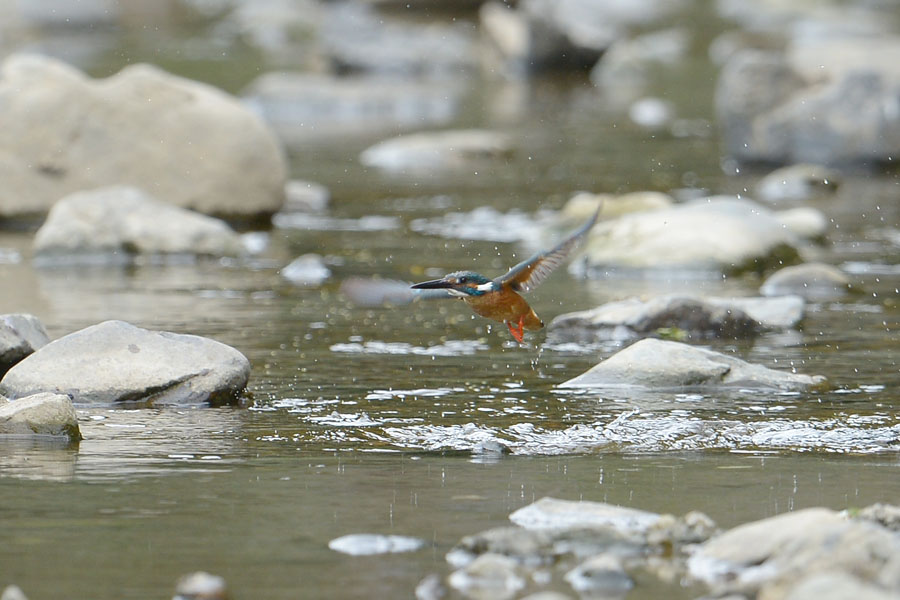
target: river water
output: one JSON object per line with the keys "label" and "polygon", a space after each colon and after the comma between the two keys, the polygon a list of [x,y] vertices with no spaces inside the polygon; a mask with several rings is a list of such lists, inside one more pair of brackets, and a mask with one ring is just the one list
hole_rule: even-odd
{"label": "river water", "polygon": [[[810,304],[801,331],[766,334],[750,342],[714,342],[708,346],[764,365],[830,377],[830,391],[783,394],[756,391],[602,394],[557,388],[621,347],[614,343],[585,347],[545,346],[543,332],[527,336],[527,348],[512,344],[506,331],[472,315],[457,301],[382,308],[356,308],[339,294],[340,281],[353,275],[419,280],[464,267],[496,275],[534,249],[510,239],[509,223],[531,223],[541,210],[557,210],[575,190],[618,192],[652,189],[749,195],[761,172],[740,171],[722,159],[709,116],[713,70],[688,62],[668,76],[690,82],[676,87],[659,83],[696,134],[686,137],[642,131],[604,102],[582,77],[487,85],[474,80],[453,126],[494,128],[514,136],[514,156],[461,171],[402,177],[364,169],[357,155],[385,132],[321,141],[291,151],[292,175],[327,185],[333,197],[327,213],[314,219],[293,215],[269,233],[269,248],[254,259],[96,268],[35,268],[31,263],[31,232],[0,232],[0,307],[39,316],[53,338],[112,317],[150,328],[209,336],[240,349],[254,365],[244,405],[219,408],[78,408],[84,440],[76,447],[22,441],[0,442],[0,506],[4,543],[0,545],[0,584],[17,583],[32,598],[164,598],[181,574],[203,569],[225,577],[235,598],[410,598],[417,582],[430,573],[448,574],[444,555],[462,536],[507,523],[508,513],[544,496],[601,501],[666,513],[705,512],[724,527],[808,506],[861,507],[879,501],[900,503],[898,327],[900,323],[900,212],[894,173],[849,172],[836,195],[815,203],[833,223],[819,257],[842,267],[866,291],[859,296]],[[529,297],[542,319],[634,295],[690,291],[720,295],[754,295],[761,282],[755,275],[723,279],[693,274],[580,280],[561,269]],[[351,532],[407,535],[425,540],[425,549],[410,553],[353,558],[328,549],[328,541]],[[321,287],[296,288],[279,277],[280,267],[307,251],[324,255],[334,276]],[[463,240],[443,216],[482,208],[475,231]],[[657,583],[640,582],[629,598],[661,598]],[[693,597],[675,584],[666,597]]]}

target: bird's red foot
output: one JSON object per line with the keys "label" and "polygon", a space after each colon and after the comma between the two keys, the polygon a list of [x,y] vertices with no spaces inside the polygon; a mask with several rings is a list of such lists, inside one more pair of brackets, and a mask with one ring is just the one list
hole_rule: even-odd
{"label": "bird's red foot", "polygon": [[506,323],[508,327],[510,332],[514,338],[519,344],[524,343],[524,317],[520,317],[517,328],[513,326],[512,322],[508,321]]}

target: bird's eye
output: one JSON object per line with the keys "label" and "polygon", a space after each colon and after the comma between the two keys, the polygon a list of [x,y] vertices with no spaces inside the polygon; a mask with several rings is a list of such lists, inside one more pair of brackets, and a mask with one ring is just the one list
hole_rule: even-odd
{"label": "bird's eye", "polygon": [[468,277],[464,276],[459,278],[458,282],[462,284],[468,283]]}

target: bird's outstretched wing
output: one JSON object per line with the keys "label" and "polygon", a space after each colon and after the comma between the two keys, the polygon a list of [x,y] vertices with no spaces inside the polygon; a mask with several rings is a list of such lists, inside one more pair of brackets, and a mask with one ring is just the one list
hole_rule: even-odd
{"label": "bird's outstretched wing", "polygon": [[386,279],[351,277],[343,281],[340,287],[341,293],[358,306],[404,305],[420,299],[450,298],[452,297],[446,289],[411,289],[409,282],[391,279]]}
{"label": "bird's outstretched wing", "polygon": [[562,263],[579,242],[582,237],[596,224],[600,211],[599,206],[595,213],[587,222],[552,249],[540,252],[528,259],[511,268],[507,273],[497,278],[498,282],[511,286],[515,291],[528,292],[535,288],[557,267]]}

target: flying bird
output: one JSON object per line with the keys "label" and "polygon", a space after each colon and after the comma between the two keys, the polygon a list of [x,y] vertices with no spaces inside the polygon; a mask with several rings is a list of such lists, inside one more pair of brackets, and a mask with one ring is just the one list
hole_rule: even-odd
{"label": "flying bird", "polygon": [[502,276],[492,279],[471,271],[459,271],[448,274],[442,278],[414,284],[410,288],[438,294],[445,297],[454,297],[465,301],[476,314],[486,318],[505,323],[513,337],[518,343],[523,343],[525,330],[538,330],[545,326],[543,322],[520,294],[532,291],[557,267],[561,264],[598,220],[600,207],[587,222],[550,250],[540,252],[513,267]]}

